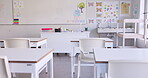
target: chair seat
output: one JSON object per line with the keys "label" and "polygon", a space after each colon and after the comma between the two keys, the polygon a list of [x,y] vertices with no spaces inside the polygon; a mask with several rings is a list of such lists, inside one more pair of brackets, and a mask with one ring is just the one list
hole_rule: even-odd
{"label": "chair seat", "polygon": [[82,55],[80,60],[84,62],[94,62],[94,55],[92,54],[85,54],[83,55]]}

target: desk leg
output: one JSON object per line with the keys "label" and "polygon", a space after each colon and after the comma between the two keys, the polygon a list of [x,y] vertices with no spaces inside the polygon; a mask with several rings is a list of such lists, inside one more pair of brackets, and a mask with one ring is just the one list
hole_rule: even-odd
{"label": "desk leg", "polygon": [[106,63],[97,63],[96,66],[97,66],[96,70],[97,68],[96,73],[97,76],[95,77],[100,78],[101,78],[101,74],[103,74],[107,73],[108,69],[108,64]]}
{"label": "desk leg", "polygon": [[53,78],[54,77],[53,74],[54,76],[53,71],[53,58],[51,58],[50,63],[50,69],[49,67],[50,71],[50,78]]}
{"label": "desk leg", "polygon": [[36,46],[37,49],[39,47],[37,43]]}
{"label": "desk leg", "polygon": [[94,78],[96,78],[96,73],[97,73],[95,61],[94,64]]}
{"label": "desk leg", "polygon": [[31,77],[34,78],[39,78],[39,74],[37,70],[35,69],[33,73],[31,73]]}
{"label": "desk leg", "polygon": [[74,56],[69,57],[71,58],[71,78],[73,78],[74,72],[75,74],[74,69]]}

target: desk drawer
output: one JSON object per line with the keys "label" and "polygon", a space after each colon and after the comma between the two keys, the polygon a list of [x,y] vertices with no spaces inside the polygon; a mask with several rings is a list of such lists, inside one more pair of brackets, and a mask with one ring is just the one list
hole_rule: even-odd
{"label": "desk drawer", "polygon": [[113,42],[105,42],[105,47],[113,47]]}
{"label": "desk drawer", "polygon": [[35,64],[31,63],[10,63],[10,68],[11,72],[22,73],[31,73],[34,69]]}

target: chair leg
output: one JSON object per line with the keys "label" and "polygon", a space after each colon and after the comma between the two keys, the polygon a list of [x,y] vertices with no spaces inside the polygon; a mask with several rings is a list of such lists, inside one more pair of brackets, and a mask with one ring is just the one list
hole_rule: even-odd
{"label": "chair leg", "polygon": [[45,72],[46,70],[46,74],[48,74],[48,66],[47,63],[45,68],[46,68]]}
{"label": "chair leg", "polygon": [[12,73],[12,77],[15,78],[16,78],[16,73]]}
{"label": "chair leg", "polygon": [[78,58],[78,73],[77,78],[80,78],[80,71],[81,73],[80,68],[81,70],[80,66],[81,62]]}

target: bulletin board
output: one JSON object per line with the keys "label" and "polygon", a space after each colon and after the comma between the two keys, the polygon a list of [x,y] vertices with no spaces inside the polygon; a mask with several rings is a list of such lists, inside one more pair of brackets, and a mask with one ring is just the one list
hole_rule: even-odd
{"label": "bulletin board", "polygon": [[12,0],[0,0],[0,24],[10,24],[14,23],[12,22],[13,18],[12,11]]}
{"label": "bulletin board", "polygon": [[51,0],[13,0],[14,17],[14,24],[85,24],[86,22],[86,1],[82,0]]}

